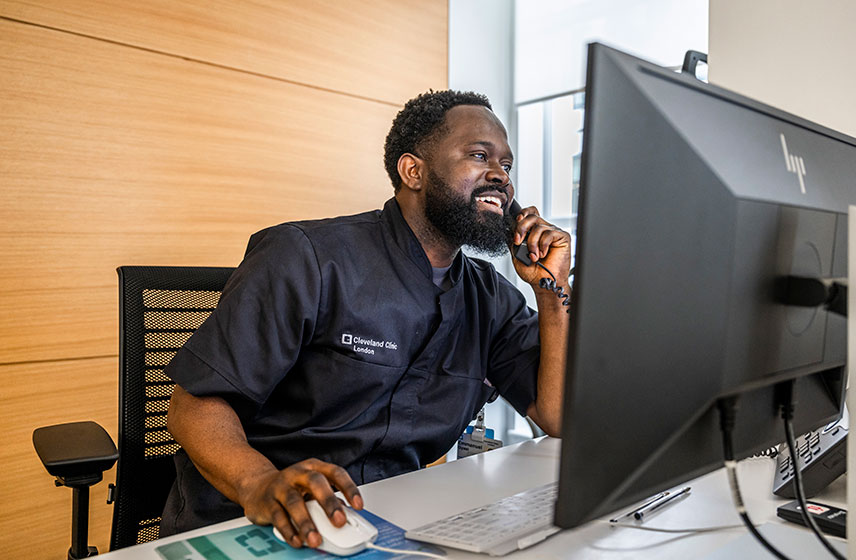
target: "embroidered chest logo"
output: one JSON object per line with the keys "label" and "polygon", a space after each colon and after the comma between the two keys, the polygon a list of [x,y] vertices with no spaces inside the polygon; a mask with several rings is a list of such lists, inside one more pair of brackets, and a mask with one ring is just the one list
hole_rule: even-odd
{"label": "embroidered chest logo", "polygon": [[370,355],[374,355],[377,350],[387,350],[398,351],[398,346],[396,342],[384,340],[375,340],[370,338],[366,338],[348,333],[341,334],[341,344],[352,347],[355,352]]}

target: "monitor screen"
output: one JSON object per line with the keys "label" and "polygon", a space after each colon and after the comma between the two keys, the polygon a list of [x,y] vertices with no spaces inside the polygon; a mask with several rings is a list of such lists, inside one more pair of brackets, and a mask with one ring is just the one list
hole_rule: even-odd
{"label": "monitor screen", "polygon": [[842,411],[845,385],[846,318],[820,307],[783,304],[775,291],[782,278],[794,276],[826,279],[846,276],[847,205],[856,204],[856,140],[689,76],[665,69],[597,43],[589,46],[576,260],[564,405],[559,491],[555,524],[568,528],[604,515],[722,466],[722,447],[716,403],[721,396],[738,396],[733,448],[740,459],[785,440],[774,394],[775,384],[793,379],[796,404],[794,428],[800,434],[835,419]]}

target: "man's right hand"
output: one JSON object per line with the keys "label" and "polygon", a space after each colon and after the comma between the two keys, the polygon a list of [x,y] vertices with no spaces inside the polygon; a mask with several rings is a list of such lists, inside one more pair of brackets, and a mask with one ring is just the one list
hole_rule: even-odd
{"label": "man's right hand", "polygon": [[195,397],[177,385],[172,395],[167,424],[169,430],[186,451],[200,473],[219,491],[230,500],[241,505],[250,521],[260,524],[273,524],[293,547],[305,546],[318,547],[322,540],[309,516],[305,503],[306,497],[316,499],[327,514],[334,526],[341,527],[346,521],[342,503],[334,494],[333,487],[341,491],[354,509],[363,509],[363,501],[356,486],[344,468],[315,459],[308,459],[278,471],[270,460],[249,445],[241,422],[234,410],[223,398],[211,396]]}
{"label": "man's right hand", "polygon": [[334,494],[334,487],[340,490],[353,508],[359,510],[363,508],[363,501],[355,484],[345,469],[336,465],[315,459],[307,459],[279,471],[273,470],[253,478],[245,483],[239,493],[239,502],[250,521],[261,525],[272,524],[277,528],[289,544],[296,548],[306,545],[313,548],[319,546],[322,540],[310,518],[305,503],[305,499],[315,499],[327,514],[334,526],[341,527],[347,522],[342,503]]}

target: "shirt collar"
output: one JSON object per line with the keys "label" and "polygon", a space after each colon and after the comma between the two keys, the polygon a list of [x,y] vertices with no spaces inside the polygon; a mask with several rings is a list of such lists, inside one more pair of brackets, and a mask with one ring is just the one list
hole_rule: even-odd
{"label": "shirt collar", "polygon": [[[425,275],[429,279],[433,281],[433,270],[429,260],[421,244],[404,218],[397,200],[393,197],[387,201],[383,207],[381,219],[386,224],[394,242]],[[463,260],[466,258],[462,251],[459,251],[452,263],[449,275],[453,288],[461,278],[463,267]]]}

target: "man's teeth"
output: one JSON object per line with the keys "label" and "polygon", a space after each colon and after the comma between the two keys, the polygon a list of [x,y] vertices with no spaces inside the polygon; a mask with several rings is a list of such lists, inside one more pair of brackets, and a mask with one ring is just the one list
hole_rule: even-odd
{"label": "man's teeth", "polygon": [[495,196],[477,196],[475,200],[500,207],[501,207],[502,203],[500,198]]}

